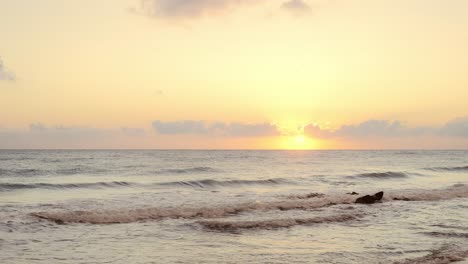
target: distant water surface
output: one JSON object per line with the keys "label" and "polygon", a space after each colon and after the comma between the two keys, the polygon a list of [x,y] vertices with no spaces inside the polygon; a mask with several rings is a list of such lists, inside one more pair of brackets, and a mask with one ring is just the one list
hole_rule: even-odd
{"label": "distant water surface", "polygon": [[[468,262],[468,151],[168,151],[30,151],[0,150],[0,263],[223,263],[448,263],[455,261]],[[382,203],[367,205],[353,204],[357,196],[347,193],[372,194],[379,191],[385,191]]]}

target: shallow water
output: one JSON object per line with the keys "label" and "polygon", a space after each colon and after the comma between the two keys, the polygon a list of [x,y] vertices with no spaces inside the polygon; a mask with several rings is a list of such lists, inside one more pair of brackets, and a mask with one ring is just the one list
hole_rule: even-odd
{"label": "shallow water", "polygon": [[[0,263],[393,263],[449,263],[453,261],[467,262],[468,254],[468,151],[13,151],[1,150],[0,158]],[[381,190],[385,192],[383,202],[371,205],[353,204],[357,196],[346,193],[372,194]]]}

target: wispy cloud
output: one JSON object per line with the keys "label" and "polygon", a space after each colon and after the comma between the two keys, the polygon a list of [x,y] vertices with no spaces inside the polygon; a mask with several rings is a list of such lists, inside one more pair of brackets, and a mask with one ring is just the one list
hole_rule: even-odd
{"label": "wispy cloud", "polygon": [[12,72],[6,69],[0,56],[0,80],[13,81],[17,80],[16,79],[16,75]]}
{"label": "wispy cloud", "polygon": [[210,13],[222,11],[232,6],[236,6],[242,3],[256,2],[252,0],[248,1],[242,0],[141,0],[140,7],[139,9],[146,14],[155,17],[171,18],[190,17],[198,17]]}
{"label": "wispy cloud", "polygon": [[[243,7],[251,6],[256,4],[268,2],[270,0],[140,0],[140,5],[136,8],[131,8],[132,12],[141,13],[152,17],[176,19],[180,18],[195,18],[213,14],[217,14]],[[284,2],[278,1],[279,8],[297,13],[310,10],[309,5],[303,0],[284,0]]]}
{"label": "wispy cloud", "polygon": [[256,137],[280,135],[280,134],[276,126],[268,123],[255,123],[251,124],[247,123],[236,123],[214,122],[210,123],[205,121],[187,120],[182,121],[166,122],[157,120],[152,123],[155,132],[162,135],[180,135],[184,134],[189,135],[212,135],[234,137]]}
{"label": "wispy cloud", "polygon": [[290,11],[296,14],[304,13],[305,12],[310,11],[310,6],[303,0],[290,0],[288,1],[283,3],[281,7],[286,10]]}

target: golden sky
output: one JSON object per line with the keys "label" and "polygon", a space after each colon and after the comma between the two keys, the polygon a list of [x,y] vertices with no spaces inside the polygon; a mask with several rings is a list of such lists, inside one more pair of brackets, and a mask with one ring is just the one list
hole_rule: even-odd
{"label": "golden sky", "polygon": [[349,148],[468,148],[468,15],[468,1],[459,0],[115,0],[8,0],[0,2],[0,148],[284,148],[288,149]]}

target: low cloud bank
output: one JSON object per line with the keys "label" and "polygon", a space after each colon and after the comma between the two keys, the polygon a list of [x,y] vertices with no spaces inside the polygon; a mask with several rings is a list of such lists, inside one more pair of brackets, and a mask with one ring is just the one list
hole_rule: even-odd
{"label": "low cloud bank", "polygon": [[129,147],[131,143],[145,136],[144,130],[139,128],[126,128],[106,129],[87,127],[69,127],[60,125],[58,126],[47,126],[41,123],[32,123],[27,130],[8,129],[4,128],[0,129],[0,149],[7,149],[9,148],[14,149],[18,148],[27,149],[54,149],[58,148],[73,149],[100,148],[122,148]]}
{"label": "low cloud bank", "polygon": [[401,121],[379,120],[369,120],[358,124],[344,125],[335,130],[322,129],[321,127],[315,124],[310,124],[304,127],[304,133],[309,136],[317,138],[359,138],[374,137],[387,138],[406,137],[429,136],[454,137],[464,137],[468,138],[468,116],[466,117],[458,118],[450,121],[441,127],[411,127],[404,125]]}
{"label": "low cloud bank", "polygon": [[[155,120],[149,130],[136,127],[121,127],[105,129],[89,127],[60,126],[48,126],[41,123],[32,123],[25,129],[13,129],[0,125],[0,149],[51,149],[62,148],[66,149],[125,148],[238,148],[247,148],[262,138],[278,136],[291,136],[291,133],[281,131],[276,125],[268,123],[216,122],[211,122],[196,120],[185,120],[168,122]],[[440,126],[426,127],[411,127],[400,121],[378,120],[368,120],[360,123],[344,125],[334,130],[322,128],[314,124],[310,124],[304,127],[304,134],[314,140],[323,140],[323,142],[335,142],[335,148],[351,148],[356,149],[369,148],[373,149],[386,148],[412,148],[416,149],[443,148],[464,149],[468,148],[468,116],[451,120]]]}
{"label": "low cloud bank", "polygon": [[275,125],[264,123],[249,124],[247,123],[234,123],[214,122],[210,123],[205,121],[185,120],[183,121],[165,122],[157,120],[152,123],[152,125],[156,133],[163,135],[176,135],[180,134],[203,135],[212,135],[238,137],[256,137],[275,136],[280,135],[280,133]]}

